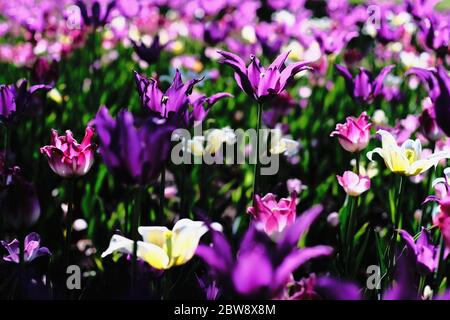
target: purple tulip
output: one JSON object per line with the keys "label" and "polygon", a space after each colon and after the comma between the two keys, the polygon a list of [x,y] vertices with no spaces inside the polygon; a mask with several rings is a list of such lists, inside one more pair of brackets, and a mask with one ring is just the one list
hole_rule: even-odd
{"label": "purple tulip", "polygon": [[328,276],[324,276],[319,278],[315,280],[314,288],[315,292],[323,299],[330,300],[361,300],[361,290],[357,285],[350,282]]}
{"label": "purple tulip", "polygon": [[318,205],[308,210],[299,217],[294,224],[287,228],[277,244],[273,243],[264,231],[258,229],[256,225],[252,225],[245,235],[242,241],[236,259],[230,245],[222,233],[213,231],[213,246],[203,245],[198,246],[196,253],[208,266],[224,289],[231,291],[235,295],[247,298],[273,298],[280,295],[288,282],[291,274],[303,264],[311,259],[331,255],[333,248],[321,245],[299,249],[297,243],[299,239],[316,219],[322,211],[322,206]]}
{"label": "purple tulip", "polygon": [[[385,300],[419,300],[420,298],[417,285],[418,281],[417,275],[413,266],[415,260],[408,254],[403,254],[398,257],[395,269],[394,281],[392,285],[383,292],[382,299]],[[358,290],[358,286],[352,282],[340,280],[333,277],[325,276],[315,280],[314,290],[322,299],[345,300],[362,300],[361,290]],[[450,299],[450,290],[435,296],[432,300],[446,300]]]}
{"label": "purple tulip", "polygon": [[436,120],[441,129],[445,132],[447,136],[450,136],[450,122],[447,120],[450,119],[450,77],[447,72],[442,66],[437,68],[436,76],[439,87],[440,92],[439,96],[435,99],[435,106]]}
{"label": "purple tulip", "polygon": [[6,185],[0,185],[0,207],[5,219],[5,222],[17,230],[30,227],[36,223],[40,216],[41,211],[39,201],[36,190],[33,184],[25,180],[20,174],[20,169],[16,167],[5,172],[4,168],[0,168],[1,170],[0,174],[1,182],[6,181]]}
{"label": "purple tulip", "polygon": [[256,26],[256,36],[258,41],[261,45],[264,55],[268,57],[272,58],[278,55],[282,46],[285,42],[286,39],[281,36],[282,31],[279,26],[266,23],[262,22]]}
{"label": "purple tulip", "polygon": [[434,272],[437,267],[438,263],[439,255],[439,251],[437,246],[433,245],[430,235],[426,229],[422,227],[422,229],[419,237],[415,242],[413,237],[405,230],[400,230],[399,233],[406,243],[408,249],[412,255],[416,257],[417,266],[418,270],[421,274],[426,274]]}
{"label": "purple tulip", "polygon": [[435,10],[434,8],[439,1],[440,3],[440,0],[405,0],[406,8],[407,12],[411,13],[413,17],[419,21],[429,15],[432,14]]}
{"label": "purple tulip", "polygon": [[234,97],[230,93],[221,92],[208,97],[204,95],[199,95],[191,94],[189,97],[189,102],[192,107],[192,111],[189,115],[189,123],[191,127],[195,122],[201,122],[205,119],[213,105],[220,100],[229,97]]}
{"label": "purple tulip", "polygon": [[33,95],[37,92],[41,90],[49,90],[53,87],[46,85],[34,85],[27,89],[27,81],[23,80],[19,85],[0,85],[0,121],[8,122],[12,120],[17,116],[25,113],[31,104],[31,99]]}
{"label": "purple tulip", "polygon": [[447,17],[447,22],[444,17],[440,17],[437,15],[430,15],[420,24],[420,28],[422,32],[422,36],[424,37],[424,45],[430,49],[435,51],[437,56],[443,58],[450,53],[449,49],[450,41],[450,27],[448,19]]}
{"label": "purple tulip", "polygon": [[444,67],[439,66],[435,69],[412,68],[405,74],[407,75],[414,74],[427,84],[429,96],[434,104],[434,109],[437,123],[444,133],[448,136],[450,136],[450,122],[447,120],[450,119],[450,77]]}
{"label": "purple tulip", "polygon": [[[112,10],[115,6],[115,0],[109,1],[105,8],[104,6],[102,7],[99,1],[93,1],[92,6],[89,8],[86,6],[85,1],[77,0],[76,4],[80,9],[83,20],[85,25],[91,26],[95,29],[98,27],[104,26],[108,21],[110,14]],[[87,10],[90,9],[90,12]]]}
{"label": "purple tulip", "polygon": [[434,141],[441,139],[444,135],[442,131],[438,125],[437,125],[435,112],[434,105],[429,97],[423,103],[423,110],[421,114],[418,119],[419,120],[421,133],[429,140]]}
{"label": "purple tulip", "polygon": [[294,109],[297,104],[295,100],[288,92],[283,92],[274,98],[267,106],[264,111],[262,115],[262,119],[265,125],[270,128],[274,129],[281,120],[283,116],[287,116]]}
{"label": "purple tulip", "polygon": [[206,300],[217,300],[219,297],[221,292],[217,285],[216,281],[211,278],[210,275],[206,274],[201,277],[195,276],[197,277],[197,281],[200,288],[204,293]]}
{"label": "purple tulip", "polygon": [[50,64],[47,59],[43,58],[38,58],[34,64],[32,68],[32,72],[31,77],[33,83],[37,83],[46,84],[54,86],[59,76],[58,64],[54,59]]}
{"label": "purple tulip", "polygon": [[251,55],[251,60],[248,68],[242,59],[238,56],[232,53],[224,51],[217,51],[223,58],[218,62],[231,66],[235,72],[235,79],[240,88],[248,95],[252,97],[260,103],[265,102],[282,93],[297,73],[306,70],[311,70],[312,68],[308,66],[310,62],[301,62],[293,63],[286,67],[285,62],[289,54],[289,51],[282,54],[277,57],[268,68],[263,67],[256,56]]}
{"label": "purple tulip", "polygon": [[395,42],[399,40],[404,32],[402,27],[394,28],[390,25],[385,16],[382,16],[380,19],[379,27],[377,30],[376,39],[382,44],[387,44],[391,42]]}
{"label": "purple tulip", "polygon": [[351,39],[357,37],[358,35],[357,31],[350,32],[340,29],[334,29],[336,30],[328,31],[318,30],[314,30],[314,35],[316,39],[319,44],[322,51],[323,52],[328,55],[331,54],[339,54]]}
{"label": "purple tulip", "polygon": [[[164,118],[169,118],[181,121],[180,125],[191,125],[196,121],[203,121],[206,117],[211,107],[220,100],[227,97],[233,97],[228,93],[218,93],[208,97],[198,94],[192,93],[193,86],[203,79],[193,79],[183,84],[180,73],[177,69],[173,82],[166,92],[164,93],[159,89],[157,81],[153,78],[149,79],[134,71],[136,83],[141,100],[141,104],[152,113]],[[192,110],[189,114],[189,105],[192,106]]]}
{"label": "purple tulip", "polygon": [[387,66],[382,69],[377,77],[373,78],[369,71],[361,67],[359,68],[359,72],[354,78],[346,67],[340,65],[336,65],[337,69],[344,78],[346,82],[346,86],[349,93],[353,98],[359,102],[369,103],[376,97],[382,94],[383,82],[384,79],[387,75],[394,67],[394,65]]}
{"label": "purple tulip", "polygon": [[168,158],[170,151],[170,136],[175,127],[166,120],[162,119],[150,118],[140,123],[134,119],[132,114],[125,110],[121,110],[115,120],[110,116],[106,107],[101,107],[92,123],[96,128],[99,139],[99,150],[109,170],[121,181],[128,184],[145,184],[157,178],[160,172],[164,162]]}
{"label": "purple tulip", "polygon": [[383,300],[418,300],[419,298],[417,285],[418,281],[417,282],[418,278],[414,268],[415,260],[413,256],[407,252],[401,255],[397,259],[397,263],[395,269],[394,275],[395,283],[393,283],[391,287],[384,291]]}
{"label": "purple tulip", "polygon": [[147,46],[141,42],[140,44],[135,43],[137,42],[132,41],[133,47],[136,53],[139,57],[141,59],[148,63],[150,65],[156,64],[159,60],[161,53],[166,47],[170,42],[171,41],[164,43],[166,44],[161,44],[159,39],[159,35],[156,35],[153,40],[152,44],[149,46]]}
{"label": "purple tulip", "polygon": [[204,38],[206,42],[212,45],[215,45],[223,41],[227,36],[230,30],[230,27],[226,21],[214,21],[210,23],[207,23],[204,27]]}
{"label": "purple tulip", "polygon": [[[49,249],[45,247],[40,247],[40,237],[37,233],[32,233],[28,234],[25,238],[24,245],[24,259],[25,263],[30,263],[35,259],[42,256],[51,256]],[[8,243],[4,241],[0,242],[4,248],[8,251],[8,255],[3,257],[3,260],[9,262],[16,263],[16,264],[20,263],[20,243],[16,238],[12,242]]]}
{"label": "purple tulip", "polygon": [[187,123],[189,115],[188,113],[189,97],[195,84],[201,81],[203,79],[194,79],[184,83],[182,82],[181,73],[177,70],[172,83],[165,93],[158,88],[158,83],[156,79],[149,79],[140,74],[135,71],[134,74],[142,106],[151,112],[163,118],[168,118],[174,116],[178,117]]}

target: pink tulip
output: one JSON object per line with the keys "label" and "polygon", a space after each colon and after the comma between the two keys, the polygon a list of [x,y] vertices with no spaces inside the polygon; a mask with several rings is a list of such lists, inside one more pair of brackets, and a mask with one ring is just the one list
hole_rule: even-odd
{"label": "pink tulip", "polygon": [[45,146],[40,149],[41,153],[45,154],[48,158],[48,162],[52,170],[61,177],[73,177],[82,176],[86,174],[93,164],[96,145],[91,143],[91,139],[94,133],[94,129],[87,126],[85,136],[80,144],[74,139],[71,131],[67,130],[65,136],[58,136],[58,132],[52,128],[51,137],[51,145]]}
{"label": "pink tulip", "polygon": [[353,117],[347,117],[345,124],[337,124],[335,130],[329,135],[332,137],[337,136],[340,144],[346,150],[350,152],[359,152],[363,150],[368,145],[370,137],[370,129],[371,125],[369,122],[369,118],[366,112],[363,112],[357,119]]}
{"label": "pink tulip", "polygon": [[439,207],[439,212],[435,217],[433,223],[438,226],[444,239],[444,241],[448,252],[450,249],[450,196],[448,193],[444,198],[438,201],[440,206]]}
{"label": "pink tulip", "polygon": [[359,196],[370,188],[370,177],[358,175],[351,171],[345,171],[342,177],[338,175],[337,178],[338,182],[344,189],[346,193],[350,196]]}
{"label": "pink tulip", "polygon": [[255,206],[248,208],[248,211],[258,223],[262,224],[264,230],[269,236],[274,237],[278,235],[288,226],[295,222],[296,216],[297,195],[294,191],[289,198],[283,198],[277,202],[274,194],[270,193],[266,194],[262,199],[259,195],[255,195]]}

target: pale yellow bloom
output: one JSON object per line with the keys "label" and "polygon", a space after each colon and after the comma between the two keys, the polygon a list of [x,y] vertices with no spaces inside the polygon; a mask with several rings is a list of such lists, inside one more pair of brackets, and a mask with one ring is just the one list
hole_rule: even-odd
{"label": "pale yellow bloom", "polygon": [[299,142],[292,139],[288,136],[283,136],[282,131],[278,128],[272,131],[270,146],[270,154],[283,154],[289,157],[291,157],[297,154],[300,148]]}
{"label": "pale yellow bloom", "polygon": [[195,156],[201,157],[203,154],[205,150],[204,149],[204,140],[205,140],[203,136],[195,136],[193,139],[187,140],[187,151],[188,151]]}
{"label": "pale yellow bloom", "polygon": [[233,130],[229,127],[225,127],[220,129],[212,129],[207,132],[207,143],[205,151],[210,154],[214,154],[218,152],[224,143],[232,145],[236,142],[236,136]]}
{"label": "pale yellow bloom", "polygon": [[49,98],[58,104],[61,104],[63,102],[63,98],[59,91],[55,88],[53,88],[47,93],[47,97]]}
{"label": "pale yellow bloom", "polygon": [[[141,227],[137,228],[144,241],[138,241],[137,256],[152,266],[157,269],[168,269],[174,266],[185,264],[193,257],[198,246],[201,237],[208,231],[208,227],[202,221],[193,221],[189,219],[180,219],[174,226],[172,231],[165,227],[155,226]],[[127,254],[132,254],[133,250],[133,240],[124,237],[119,235],[114,235],[111,240],[108,249],[101,255],[104,257],[114,252],[119,252]],[[221,231],[222,227],[218,223],[213,223],[212,227],[217,230]]]}
{"label": "pale yellow bloom", "polygon": [[377,133],[382,137],[382,148],[376,148],[366,154],[368,158],[371,162],[374,154],[378,154],[383,158],[386,165],[392,172],[407,176],[415,176],[424,172],[435,166],[443,159],[450,158],[450,153],[446,151],[440,151],[426,157],[422,157],[422,147],[420,142],[417,138],[415,141],[410,139],[407,140],[399,147],[394,137],[388,132],[384,130],[379,130]]}

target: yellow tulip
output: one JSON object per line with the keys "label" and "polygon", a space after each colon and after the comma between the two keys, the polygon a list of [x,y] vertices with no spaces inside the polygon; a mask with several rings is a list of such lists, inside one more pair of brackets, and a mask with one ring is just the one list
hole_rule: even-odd
{"label": "yellow tulip", "polygon": [[367,156],[370,161],[373,161],[373,154],[377,154],[382,157],[386,165],[392,172],[407,176],[415,176],[423,173],[439,163],[439,161],[446,158],[450,158],[450,153],[446,151],[437,152],[427,157],[422,157],[422,147],[420,142],[417,138],[415,141],[410,139],[406,140],[401,146],[398,145],[394,137],[388,132],[384,130],[379,130],[377,133],[382,137],[382,148],[377,148],[367,153]]}
{"label": "yellow tulip", "polygon": [[[157,269],[168,269],[172,267],[184,264],[190,260],[194,255],[199,243],[200,239],[208,230],[207,226],[202,221],[193,221],[189,219],[180,219],[174,226],[172,231],[165,227],[155,226],[143,227],[139,227],[138,231],[143,238],[143,241],[138,241],[137,256],[152,266]],[[120,235],[114,235],[111,240],[108,249],[101,255],[104,257],[114,252],[119,252],[127,254],[132,254],[133,250],[133,241]],[[212,227],[217,230],[221,231],[222,227],[218,223],[213,223]]]}

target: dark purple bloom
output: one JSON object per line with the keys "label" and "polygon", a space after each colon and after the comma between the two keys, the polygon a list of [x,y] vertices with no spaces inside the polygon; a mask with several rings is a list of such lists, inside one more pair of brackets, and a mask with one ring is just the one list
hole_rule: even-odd
{"label": "dark purple bloom", "polygon": [[169,123],[166,119],[149,118],[140,122],[134,119],[132,114],[124,109],[120,111],[115,120],[110,116],[106,107],[101,107],[92,123],[96,128],[99,139],[99,150],[109,170],[118,178],[123,182],[129,184],[145,184],[157,178],[161,170],[164,161],[168,158],[170,150],[170,136],[175,127]]}
{"label": "dark purple bloom", "polygon": [[54,86],[59,76],[58,63],[54,60],[50,63],[47,59],[43,58],[38,58],[34,64],[32,68],[32,73],[31,78],[33,83],[37,83],[46,84]]}
{"label": "dark purple bloom", "polygon": [[[135,71],[135,77],[142,106],[154,114],[163,118],[172,118],[176,121],[180,120],[180,125],[191,125],[196,121],[203,121],[206,117],[211,107],[218,101],[226,97],[233,97],[228,93],[218,93],[209,97],[192,93],[193,86],[202,79],[193,79],[183,84],[180,73],[177,69],[173,82],[164,94],[159,88],[156,79],[148,79]],[[192,111],[189,113],[189,106],[192,106]]]}
{"label": "dark purple bloom", "polygon": [[159,39],[159,35],[156,35],[153,40],[152,44],[149,46],[147,46],[141,42],[140,44],[135,43],[137,42],[132,41],[133,46],[136,53],[139,57],[141,59],[148,63],[150,65],[152,65],[158,62],[162,51],[163,51],[170,42],[170,41],[164,44],[161,44]]}
{"label": "dark purple bloom", "polygon": [[409,13],[411,13],[414,18],[420,21],[420,20],[433,13],[435,10],[434,8],[439,1],[440,3],[440,0],[405,0],[406,8]]}
{"label": "dark purple bloom", "polygon": [[417,285],[418,279],[414,266],[415,263],[413,255],[412,256],[408,251],[397,258],[397,263],[395,269],[395,283],[389,289],[385,290],[383,296],[383,300],[418,300],[419,298]]}
{"label": "dark purple bloom", "polygon": [[230,29],[230,28],[229,24],[225,21],[212,21],[214,22],[207,23],[204,28],[204,38],[206,42],[212,45],[215,45],[223,41],[227,36]]}
{"label": "dark purple bloom", "polygon": [[53,87],[46,85],[34,85],[29,88],[27,88],[28,81],[24,80],[18,85],[0,85],[0,121],[8,122],[16,116],[24,114],[31,105],[31,99],[33,95],[37,92],[41,90],[49,90]]}
{"label": "dark purple bloom", "polygon": [[1,172],[0,178],[2,182],[6,180],[6,185],[0,185],[0,208],[7,224],[11,226],[17,230],[30,227],[39,219],[41,211],[39,201],[35,187],[31,182],[25,180],[20,174],[20,169],[16,167],[6,172]]}
{"label": "dark purple bloom", "polygon": [[314,35],[316,39],[319,44],[322,51],[326,54],[339,54],[341,51],[347,44],[351,39],[358,36],[358,34],[356,31],[350,32],[340,29],[334,29],[336,30],[328,31],[318,30],[314,30]]}
{"label": "dark purple bloom", "polygon": [[314,288],[315,292],[323,299],[328,300],[361,300],[361,290],[357,285],[350,282],[328,276],[324,276],[319,278],[315,280]]}
{"label": "dark purple bloom", "polygon": [[400,230],[399,233],[406,243],[408,249],[411,255],[416,257],[417,268],[420,273],[425,274],[432,273],[437,268],[439,256],[439,252],[438,247],[433,244],[431,240],[431,236],[423,226],[419,237],[415,242],[413,237],[405,230]]}
{"label": "dark purple bloom", "polygon": [[254,224],[250,226],[243,239],[236,257],[233,255],[231,247],[223,234],[218,232],[213,232],[213,246],[201,245],[197,248],[196,254],[205,261],[221,285],[235,295],[247,298],[274,298],[281,294],[292,273],[303,264],[311,259],[331,255],[333,248],[321,245],[299,249],[297,243],[299,239],[316,219],[322,211],[322,206],[315,206],[300,216],[294,224],[287,228],[277,244],[273,243],[267,235]]}
{"label": "dark purple bloom", "polygon": [[194,79],[184,83],[182,82],[181,73],[177,70],[172,83],[165,93],[159,89],[157,80],[152,78],[148,79],[135,71],[134,74],[142,106],[154,114],[164,118],[168,118],[174,116],[184,120],[187,124],[189,115],[188,113],[189,97],[195,84],[201,81],[203,79]]}
{"label": "dark purple bloom", "polygon": [[[415,263],[414,255],[410,255],[412,253],[408,251],[397,258],[397,263],[395,267],[394,282],[391,287],[385,290],[382,296],[382,300],[419,300],[420,298],[418,291],[418,278],[414,267]],[[314,286],[314,290],[318,295],[324,299],[351,300],[361,300],[362,298],[360,291],[354,283],[337,279],[332,277],[325,276],[317,279]],[[448,300],[450,296],[450,292],[448,291],[436,296],[432,300]]]}
{"label": "dark purple bloom", "polygon": [[282,54],[277,57],[268,68],[263,67],[257,57],[252,54],[250,63],[247,68],[244,61],[238,56],[232,53],[224,51],[217,51],[223,58],[220,63],[226,64],[232,67],[235,72],[234,76],[236,81],[239,86],[245,93],[261,103],[269,100],[284,91],[287,86],[293,79],[296,74],[302,71],[312,69],[308,66],[309,62],[301,62],[293,63],[286,67],[285,62],[289,54],[289,51]]}
{"label": "dark purple bloom", "polygon": [[279,26],[277,26],[262,22],[256,26],[256,36],[258,41],[261,45],[263,52],[265,56],[272,58],[278,55],[282,46],[285,42],[285,39],[281,35],[282,31]]}
{"label": "dark purple bloom", "polygon": [[81,0],[77,0],[76,5],[80,8],[81,14],[85,25],[91,26],[95,29],[99,27],[104,26],[108,21],[111,11],[115,6],[115,0],[109,1],[105,8],[99,1],[93,1],[92,5],[89,9],[86,5],[85,2]]}
{"label": "dark purple bloom", "polygon": [[440,128],[437,124],[436,119],[433,102],[432,104],[431,99],[427,98],[425,102],[429,105],[425,105],[423,110],[421,114],[418,119],[419,120],[421,133],[428,139],[432,141],[436,141],[442,138],[444,134]]}
{"label": "dark purple bloom", "polygon": [[346,67],[340,65],[336,65],[336,68],[345,79],[347,89],[352,97],[357,101],[362,102],[369,103],[376,97],[382,93],[383,84],[383,80],[387,75],[394,67],[394,65],[387,66],[382,69],[377,77],[373,78],[370,72],[360,66],[359,72],[354,78]]}
{"label": "dark purple bloom", "polygon": [[417,76],[420,80],[426,84],[429,96],[433,102],[437,99],[440,94],[440,90],[438,81],[436,75],[435,69],[426,69],[415,67],[408,69],[408,71],[404,74],[407,75],[413,75]]}
{"label": "dark purple bloom", "polygon": [[[40,237],[37,233],[33,233],[28,234],[25,238],[24,245],[24,261],[27,263],[31,262],[35,259],[42,256],[52,256],[48,248],[40,246]],[[17,265],[20,261],[20,243],[16,238],[12,242],[8,243],[4,241],[0,242],[7,251],[8,255],[4,256],[3,260],[8,262],[17,263]]]}
{"label": "dark purple bloom", "polygon": [[379,42],[383,44],[389,44],[387,43],[398,41],[401,37],[403,33],[403,28],[401,27],[394,28],[390,25],[385,16],[381,16],[379,23],[379,27],[377,31],[376,37]]}
{"label": "dark purple bloom", "polygon": [[436,120],[441,129],[445,132],[447,136],[450,136],[450,122],[448,121],[450,118],[450,77],[447,72],[443,67],[439,66],[436,72],[436,76],[439,87],[440,92],[435,101],[435,106]]}
{"label": "dark purple bloom", "polygon": [[437,123],[444,133],[448,136],[450,136],[450,122],[447,120],[450,119],[450,77],[444,67],[439,66],[435,69],[411,68],[406,74],[414,74],[427,84],[429,96],[434,104],[434,109]]}
{"label": "dark purple bloom", "polygon": [[284,116],[288,115],[294,108],[297,105],[296,102],[288,92],[284,92],[277,96],[266,106],[270,107],[265,109],[262,116],[264,124],[270,128],[275,128],[275,127],[281,119]]}
{"label": "dark purple bloom", "polygon": [[435,51],[438,57],[444,58],[449,53],[450,35],[450,24],[449,19],[442,18],[436,15],[430,15],[420,24],[420,28],[423,34],[424,38],[424,42],[426,46],[430,49]]}

